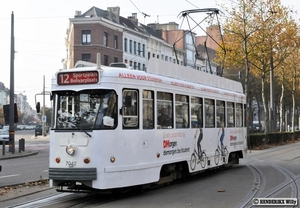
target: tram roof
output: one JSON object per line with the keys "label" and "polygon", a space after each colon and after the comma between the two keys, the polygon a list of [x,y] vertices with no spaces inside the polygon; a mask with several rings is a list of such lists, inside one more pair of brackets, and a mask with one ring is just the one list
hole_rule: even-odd
{"label": "tram roof", "polygon": [[[145,72],[134,70],[131,68],[121,68],[117,67],[101,66],[101,69],[105,71],[110,68],[126,70],[130,71],[134,71],[137,73],[147,73],[155,75],[158,75],[166,77],[173,78],[184,81],[200,84],[211,87],[227,90],[234,92],[243,93],[243,89],[241,83],[239,82],[222,77],[210,74],[188,67],[172,63],[157,59],[151,59],[151,57],[148,61],[148,65]],[[82,71],[83,68],[88,71],[89,70],[94,70],[97,65],[93,63],[85,62],[81,61],[81,62],[76,63],[77,67],[73,69],[63,70],[64,72],[73,71]],[[56,85],[56,76],[53,76],[52,84]]]}
{"label": "tram roof", "polygon": [[168,62],[158,59],[149,59],[148,61],[148,65],[146,71],[148,73],[160,75],[174,78],[186,81],[205,85],[232,91],[243,93],[242,83],[233,80],[218,76],[214,75],[188,67]]}

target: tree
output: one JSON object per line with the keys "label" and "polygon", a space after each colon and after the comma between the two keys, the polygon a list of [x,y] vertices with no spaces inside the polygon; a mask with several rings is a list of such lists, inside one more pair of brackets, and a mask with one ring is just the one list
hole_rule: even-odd
{"label": "tree", "polygon": [[[229,10],[230,17],[226,21],[223,26],[224,30],[224,43],[226,47],[226,56],[225,63],[226,69],[237,68],[245,68],[245,93],[247,97],[249,93],[248,88],[249,73],[261,80],[261,96],[264,108],[265,118],[265,123],[269,124],[269,111],[267,95],[268,95],[267,88],[269,82],[273,80],[269,76],[276,72],[278,76],[278,70],[282,66],[285,59],[290,56],[293,50],[295,50],[295,42],[291,40],[290,35],[296,35],[297,27],[292,17],[291,18],[292,11],[281,5],[280,0],[265,0],[261,1],[241,0]],[[267,125],[265,131],[268,132],[271,126]],[[221,53],[220,49],[217,54]],[[250,103],[252,98],[249,98]]]}

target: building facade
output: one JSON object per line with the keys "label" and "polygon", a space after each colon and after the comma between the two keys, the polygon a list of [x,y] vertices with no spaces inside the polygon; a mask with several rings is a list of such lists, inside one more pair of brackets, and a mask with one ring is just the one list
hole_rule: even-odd
{"label": "building facade", "polygon": [[152,57],[175,63],[178,58],[178,64],[184,65],[185,51],[179,48],[177,48],[175,52],[173,45],[164,40],[161,33],[151,27],[139,23],[135,12],[127,18],[122,17],[119,15],[120,11],[120,7],[110,7],[105,10],[93,7],[83,14],[79,11],[76,11],[74,18],[70,18],[69,27],[67,31],[66,41],[67,55],[66,59],[64,61],[65,68],[72,68],[78,60],[96,63],[97,52],[101,54],[101,63],[104,65],[108,65],[114,62],[121,62],[126,63],[134,69],[139,70],[145,70],[146,68],[148,59]]}

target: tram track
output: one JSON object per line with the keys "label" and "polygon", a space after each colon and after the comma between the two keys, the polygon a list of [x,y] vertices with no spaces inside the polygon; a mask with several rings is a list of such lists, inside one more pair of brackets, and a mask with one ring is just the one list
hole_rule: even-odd
{"label": "tram track", "polygon": [[[241,167],[250,170],[249,176],[253,176],[252,183],[249,181],[247,186],[244,187],[250,191],[245,190],[245,194],[241,195],[239,199],[229,207],[234,207],[238,208],[243,207],[255,207],[252,203],[253,198],[299,198],[300,188],[300,178],[299,169],[291,164],[298,162],[293,160],[291,155],[289,160],[283,155],[295,150],[296,150],[293,146],[289,151],[281,147],[268,150],[269,154],[261,152],[257,152],[253,154],[247,159],[241,161]],[[56,192],[54,196],[48,195],[44,197],[33,200],[29,202],[14,205],[7,207],[44,207],[48,208],[57,207],[98,207],[109,206],[110,203],[116,204],[120,203],[116,201],[125,199],[125,201],[132,199],[131,203],[135,203],[139,200],[141,193],[146,193],[143,197],[154,194],[146,194],[153,190],[157,190],[164,187],[182,183],[184,187],[184,183],[199,178],[202,180],[206,177],[221,175],[224,168],[222,169],[209,171],[181,180],[176,181],[168,185],[162,185],[141,191],[132,191],[120,194],[100,194],[92,193],[88,194],[82,193],[66,193]],[[234,189],[225,188],[223,193],[230,192]],[[212,175],[213,171],[218,173]],[[220,192],[214,196],[220,195]],[[279,157],[281,153],[283,157]],[[201,192],[200,195],[202,194],[205,192]],[[228,176],[231,174],[225,174]],[[215,204],[212,201],[211,204]]]}
{"label": "tram track", "polygon": [[[238,208],[242,207],[246,208],[251,207],[256,207],[252,204],[253,198],[295,198],[299,199],[300,187],[300,173],[298,176],[289,170],[281,166],[282,165],[275,164],[274,160],[272,161],[271,157],[276,157],[280,155],[285,154],[291,151],[295,151],[297,149],[293,148],[288,150],[280,149],[282,151],[274,150],[270,150],[269,154],[265,152],[258,155],[260,156],[265,155],[267,159],[258,159],[257,157],[253,158],[245,164],[252,172],[254,177],[253,187],[249,191],[247,195],[234,207]],[[265,170],[269,168],[268,167],[272,168],[279,173],[280,173],[285,177],[284,181],[267,190],[267,186],[266,185],[268,181],[268,176]],[[286,192],[290,192],[289,196],[286,195]]]}
{"label": "tram track", "polygon": [[[154,185],[148,188],[144,189],[138,188],[134,188],[126,192],[122,193],[101,194],[96,192],[86,193],[57,192],[55,192],[55,195],[47,195],[35,199],[30,201],[26,201],[10,206],[5,207],[7,208],[20,208],[35,207],[33,208],[41,207],[46,208],[61,207],[65,208],[82,207],[95,207],[119,200],[125,199],[130,197],[137,196],[140,194],[149,192],[157,190],[166,187],[199,179],[199,177],[204,177],[216,172],[217,169],[213,170],[207,171],[196,175],[192,175],[189,177],[171,182],[170,183]],[[25,197],[36,194],[37,192],[33,192],[26,195]],[[229,168],[221,168],[217,171],[223,171]],[[38,193],[42,194],[48,190],[44,190],[38,192]],[[56,188],[48,188],[54,190]],[[22,196],[18,197],[21,198]]]}
{"label": "tram track", "polygon": [[35,199],[35,200],[28,201],[14,205],[10,206],[5,207],[7,208],[25,208],[32,207],[36,208],[41,207],[46,208],[61,207],[66,208],[83,207],[87,208],[90,207],[94,207],[106,204],[115,201],[140,194],[142,192],[132,191],[134,192],[129,192],[121,194],[108,194],[86,193],[63,193],[57,192],[57,194],[53,196],[47,196]]}

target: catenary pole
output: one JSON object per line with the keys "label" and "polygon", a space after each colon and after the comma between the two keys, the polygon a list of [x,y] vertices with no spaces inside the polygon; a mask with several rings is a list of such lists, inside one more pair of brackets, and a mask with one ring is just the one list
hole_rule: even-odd
{"label": "catenary pole", "polygon": [[15,114],[14,101],[14,52],[15,54],[14,45],[14,14],[12,11],[11,18],[11,45],[10,64],[10,95],[9,114],[9,150],[13,155],[15,152],[15,133],[14,120]]}

